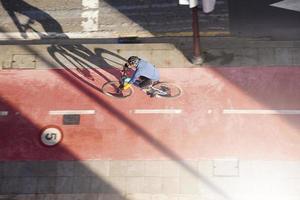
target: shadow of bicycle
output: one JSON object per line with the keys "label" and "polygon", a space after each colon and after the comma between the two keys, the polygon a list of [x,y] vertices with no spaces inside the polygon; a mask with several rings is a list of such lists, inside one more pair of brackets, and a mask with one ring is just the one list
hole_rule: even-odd
{"label": "shadow of bicycle", "polygon": [[96,90],[101,91],[102,85],[107,82],[115,80],[119,80],[122,74],[123,65],[126,61],[126,59],[114,53],[104,49],[100,48],[95,48],[93,51],[80,44],[68,45],[61,45],[55,44],[48,47],[48,52],[55,61],[70,74],[78,79],[87,85]]}

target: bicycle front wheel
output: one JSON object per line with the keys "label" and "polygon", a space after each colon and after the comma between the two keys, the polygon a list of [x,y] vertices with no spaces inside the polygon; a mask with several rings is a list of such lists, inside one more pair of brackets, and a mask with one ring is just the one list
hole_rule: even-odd
{"label": "bicycle front wheel", "polygon": [[105,95],[118,98],[124,98],[128,97],[133,93],[133,89],[131,88],[126,89],[128,90],[121,90],[119,89],[120,85],[119,81],[108,81],[110,82],[106,82],[102,87],[102,91]]}
{"label": "bicycle front wheel", "polygon": [[154,88],[158,91],[157,95],[158,97],[169,98],[174,98],[180,96],[182,92],[180,88],[176,85],[173,83],[160,82],[152,86]]}

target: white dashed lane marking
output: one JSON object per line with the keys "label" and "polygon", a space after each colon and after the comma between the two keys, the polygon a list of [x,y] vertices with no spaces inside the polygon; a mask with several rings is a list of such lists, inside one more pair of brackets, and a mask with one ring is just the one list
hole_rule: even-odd
{"label": "white dashed lane marking", "polygon": [[273,110],[255,109],[224,109],[223,112],[223,114],[238,114],[255,115],[253,114],[260,115],[300,115],[300,110]]}
{"label": "white dashed lane marking", "polygon": [[84,32],[93,31],[97,31],[98,29],[98,24],[99,18],[98,20],[99,10],[99,0],[82,0],[82,4],[83,8],[81,15],[82,19],[81,25],[83,29]]}
{"label": "white dashed lane marking", "polygon": [[133,110],[133,113],[136,114],[181,114],[182,112],[182,110],[180,109],[137,109]]}
{"label": "white dashed lane marking", "polygon": [[8,116],[8,111],[0,111],[0,117],[4,116]]}
{"label": "white dashed lane marking", "polygon": [[88,115],[92,115],[96,113],[96,111],[94,110],[56,110],[52,111],[49,111],[49,115],[68,115],[77,114]]}

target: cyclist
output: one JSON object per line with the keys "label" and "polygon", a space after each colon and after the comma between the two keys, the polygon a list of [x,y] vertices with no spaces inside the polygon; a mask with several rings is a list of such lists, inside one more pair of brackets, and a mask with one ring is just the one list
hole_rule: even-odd
{"label": "cyclist", "polygon": [[[127,63],[125,63],[123,70],[125,73],[129,68],[133,68],[134,72],[129,81],[130,82],[125,83],[123,87],[120,89],[127,89],[133,84],[138,87],[139,87],[145,91],[147,91],[148,88],[149,90],[149,86],[153,84],[155,81],[159,81],[160,76],[159,72],[156,67],[152,64],[136,56],[132,56],[128,58]],[[151,94],[152,97],[156,94]]]}

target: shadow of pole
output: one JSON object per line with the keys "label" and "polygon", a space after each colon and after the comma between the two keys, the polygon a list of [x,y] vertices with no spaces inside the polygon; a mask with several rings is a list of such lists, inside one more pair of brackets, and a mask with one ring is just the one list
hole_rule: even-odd
{"label": "shadow of pole", "polygon": [[[43,127],[41,127],[33,121],[24,113],[6,100],[0,97],[0,110],[6,110],[9,114],[3,118],[0,115],[0,131],[1,135],[0,146],[0,157],[5,159],[0,162],[0,168],[8,174],[1,175],[0,190],[0,199],[5,199],[9,200],[18,199],[18,194],[31,195],[30,190],[31,187],[24,185],[24,180],[28,180],[25,183],[34,185],[34,183],[29,181],[35,179],[27,177],[30,176],[32,177],[37,176],[43,179],[48,178],[44,185],[50,186],[53,179],[53,174],[49,175],[45,172],[51,172],[51,170],[55,161],[45,161],[43,155],[47,155],[51,154],[51,157],[60,159],[59,154],[58,156],[52,155],[54,153],[61,152],[65,159],[72,161],[78,158],[71,152],[62,145],[58,145],[55,151],[42,145],[40,141],[40,132]],[[116,195],[120,199],[127,200],[118,189],[98,175],[82,163],[77,162],[77,166],[81,169],[83,169],[92,177],[96,177],[98,185],[94,186],[94,192],[100,191],[104,189],[110,193]],[[32,191],[34,195],[43,195],[56,193],[51,187],[41,193],[39,190],[37,185],[35,191]],[[71,192],[66,187],[56,188],[60,191],[56,194],[67,194]],[[37,148],[40,156],[38,162],[31,160],[30,155],[37,154]],[[82,179],[80,180],[74,180],[71,184],[81,184]],[[10,181],[12,179],[18,179],[18,181],[12,186]],[[78,194],[82,192],[80,189],[77,191],[73,191],[74,194]],[[67,176],[62,176],[61,179],[65,179],[70,178]],[[26,145],[26,150],[20,149]],[[22,158],[22,160],[16,160],[16,157]],[[17,170],[9,170],[9,168],[13,168]],[[58,180],[56,178],[56,185],[58,184]],[[41,163],[47,164],[43,166]],[[6,166],[1,164],[6,163]],[[87,180],[90,177],[86,177]]]}

